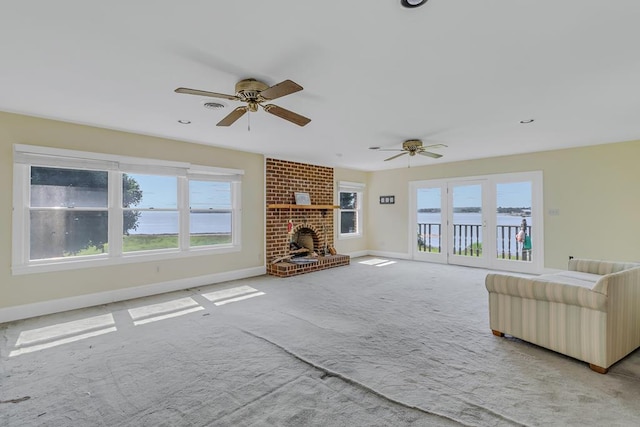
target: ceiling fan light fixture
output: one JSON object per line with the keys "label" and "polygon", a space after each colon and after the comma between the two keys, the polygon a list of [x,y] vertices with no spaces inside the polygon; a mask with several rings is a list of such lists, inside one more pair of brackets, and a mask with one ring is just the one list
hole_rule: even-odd
{"label": "ceiling fan light fixture", "polygon": [[401,0],[401,5],[406,8],[415,8],[423,5],[429,0]]}
{"label": "ceiling fan light fixture", "polygon": [[217,110],[218,109],[222,109],[226,107],[224,104],[216,102],[206,102],[202,105],[206,108],[209,109]]}

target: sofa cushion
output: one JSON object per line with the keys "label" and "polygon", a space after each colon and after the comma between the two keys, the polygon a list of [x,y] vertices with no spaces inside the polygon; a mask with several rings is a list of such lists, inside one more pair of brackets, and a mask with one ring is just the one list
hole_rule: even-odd
{"label": "sofa cushion", "polygon": [[592,289],[595,285],[603,276],[601,275],[576,271],[562,271],[557,273],[542,275],[534,279],[538,281],[561,283],[570,285],[584,287],[582,288]]}
{"label": "sofa cushion", "polygon": [[599,292],[595,292],[586,287],[567,284],[560,281],[542,280],[538,277],[529,278],[510,275],[490,273],[486,276],[485,283],[487,290],[492,293],[511,296],[528,299],[561,303],[602,311],[606,311],[607,296]]}

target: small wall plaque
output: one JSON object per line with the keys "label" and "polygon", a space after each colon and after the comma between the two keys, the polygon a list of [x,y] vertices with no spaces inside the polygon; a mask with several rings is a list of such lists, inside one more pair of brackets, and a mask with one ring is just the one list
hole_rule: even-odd
{"label": "small wall plaque", "polygon": [[380,204],[394,204],[395,202],[395,196],[391,195],[392,196],[380,196],[379,201]]}
{"label": "small wall plaque", "polygon": [[299,192],[295,192],[295,196],[296,204],[299,205],[309,205],[311,204],[310,197],[309,193]]}

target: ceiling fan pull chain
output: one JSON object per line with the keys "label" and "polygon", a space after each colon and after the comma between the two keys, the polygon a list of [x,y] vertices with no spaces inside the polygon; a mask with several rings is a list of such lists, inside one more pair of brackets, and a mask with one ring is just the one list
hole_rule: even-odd
{"label": "ceiling fan pull chain", "polygon": [[247,114],[248,118],[248,127],[247,129],[249,133],[250,131],[250,121],[251,113],[249,113]]}

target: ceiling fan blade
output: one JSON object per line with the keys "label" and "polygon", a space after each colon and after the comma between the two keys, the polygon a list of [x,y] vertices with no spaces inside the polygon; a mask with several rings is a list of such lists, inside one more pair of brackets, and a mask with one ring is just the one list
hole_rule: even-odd
{"label": "ceiling fan blade", "polygon": [[267,112],[289,121],[300,126],[304,126],[312,120],[293,112],[278,106],[271,104],[269,104],[262,107]]}
{"label": "ceiling fan blade", "polygon": [[181,87],[174,90],[177,93],[188,94],[202,96],[212,97],[225,99],[232,100],[241,100],[237,96],[206,91]]}
{"label": "ceiling fan blade", "polygon": [[447,148],[448,146],[444,144],[440,143],[435,143],[437,144],[433,144],[422,147],[424,149],[426,149],[431,148],[429,149],[438,148]]}
{"label": "ceiling fan blade", "polygon": [[440,154],[434,153],[426,151],[418,151],[418,154],[429,157],[434,158],[440,158],[443,156]]}
{"label": "ceiling fan blade", "polygon": [[262,91],[261,94],[262,97],[268,100],[272,100],[298,91],[303,90],[303,87],[294,82],[290,80],[286,80],[282,82],[268,88]]}
{"label": "ceiling fan blade", "polygon": [[389,161],[404,155],[408,154],[408,152],[404,151],[406,152],[401,153],[386,159],[383,161]]}
{"label": "ceiling fan blade", "polygon": [[238,107],[225,117],[219,122],[218,121],[217,126],[229,126],[239,119],[241,117],[247,112],[247,107],[245,106],[240,106],[242,107]]}

